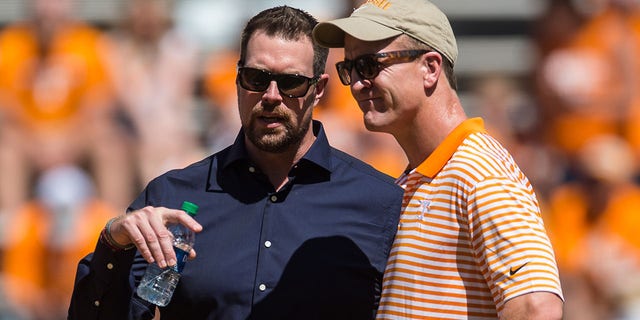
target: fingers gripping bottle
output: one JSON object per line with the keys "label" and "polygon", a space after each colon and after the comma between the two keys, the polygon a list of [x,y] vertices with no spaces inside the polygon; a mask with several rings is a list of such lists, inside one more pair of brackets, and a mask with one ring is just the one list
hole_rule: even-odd
{"label": "fingers gripping bottle", "polygon": [[[173,244],[177,260],[177,264],[171,267],[161,268],[155,263],[149,264],[136,292],[141,298],[158,306],[164,307],[169,303],[179,280],[190,251],[194,245],[195,239],[195,233],[181,224],[169,224],[167,227],[173,236]],[[182,210],[186,211],[192,217],[197,214],[198,206],[185,200],[182,205]]]}

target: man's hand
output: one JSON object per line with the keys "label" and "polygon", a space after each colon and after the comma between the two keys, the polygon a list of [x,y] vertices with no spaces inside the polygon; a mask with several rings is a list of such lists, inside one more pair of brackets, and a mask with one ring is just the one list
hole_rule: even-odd
{"label": "man's hand", "polygon": [[[203,229],[201,225],[185,212],[181,210],[147,206],[139,210],[128,213],[117,218],[111,225],[110,230],[112,239],[123,246],[133,243],[145,259],[150,263],[156,262],[160,268],[177,264],[172,242],[172,236],[166,226],[167,224],[176,223],[180,223],[195,232],[199,232]],[[196,254],[194,250],[190,250],[189,257],[191,259],[195,258]]]}

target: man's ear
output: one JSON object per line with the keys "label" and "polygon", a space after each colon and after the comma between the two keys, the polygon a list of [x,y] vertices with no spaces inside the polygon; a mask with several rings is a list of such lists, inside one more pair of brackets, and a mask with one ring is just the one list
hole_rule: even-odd
{"label": "man's ear", "polygon": [[[328,80],[329,80],[329,76],[327,73],[323,73],[320,77],[318,81],[315,85],[315,96],[316,100],[318,100],[324,95]],[[338,79],[335,80],[339,81]]]}
{"label": "man's ear", "polygon": [[425,88],[430,88],[434,86],[438,81],[443,70],[443,60],[442,56],[438,53],[434,51],[430,51],[423,55],[421,59],[425,70],[424,77],[424,82]]}

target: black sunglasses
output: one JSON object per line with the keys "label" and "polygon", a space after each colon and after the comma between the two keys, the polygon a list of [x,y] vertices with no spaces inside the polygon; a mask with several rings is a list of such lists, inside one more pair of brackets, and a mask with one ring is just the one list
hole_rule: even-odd
{"label": "black sunglasses", "polygon": [[238,67],[237,72],[237,81],[241,87],[249,91],[258,92],[262,92],[266,91],[272,81],[276,81],[279,92],[283,95],[290,98],[296,98],[301,97],[307,94],[309,87],[318,82],[320,77],[318,76],[311,78],[297,74],[275,74],[264,70],[247,67]]}
{"label": "black sunglasses", "polygon": [[367,54],[359,56],[352,60],[344,59],[346,60],[336,63],[337,71],[341,82],[345,85],[351,85],[351,73],[354,68],[358,75],[363,79],[370,80],[378,76],[381,70],[385,67],[393,64],[409,62],[414,60],[421,55],[428,52],[428,50],[405,50],[401,51],[397,51],[372,54]]}

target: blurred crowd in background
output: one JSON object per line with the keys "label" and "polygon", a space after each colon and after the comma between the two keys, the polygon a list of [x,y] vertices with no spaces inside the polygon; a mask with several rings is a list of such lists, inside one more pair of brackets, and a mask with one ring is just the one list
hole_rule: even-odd
{"label": "blurred crowd in background", "polygon": [[[120,214],[148,181],[168,170],[192,163],[232,142],[238,130],[235,81],[238,36],[246,19],[263,8],[283,3],[304,8],[321,20],[348,15],[361,1],[338,0],[314,1],[211,1],[216,17],[195,16],[185,22],[215,28],[215,41],[204,46],[198,38],[181,33],[175,21],[178,12],[175,6],[194,0],[124,0],[119,22],[101,26],[74,16],[73,0],[27,0],[25,20],[7,24],[0,29],[0,320],[64,320],[78,259],[92,251],[101,229],[109,218]],[[560,268],[566,302],[565,319],[640,319],[640,178],[637,162],[640,156],[640,5],[637,0],[549,0],[531,25],[529,36],[535,49],[530,73],[517,79],[494,71],[463,81],[465,108],[470,116],[483,116],[488,128],[510,150],[535,187]],[[348,88],[339,83],[333,64],[343,58],[341,49],[331,50],[327,70],[331,77],[327,93],[316,110],[316,118],[322,120],[333,145],[361,158],[383,172],[398,177],[407,161],[391,136],[367,132]]]}

